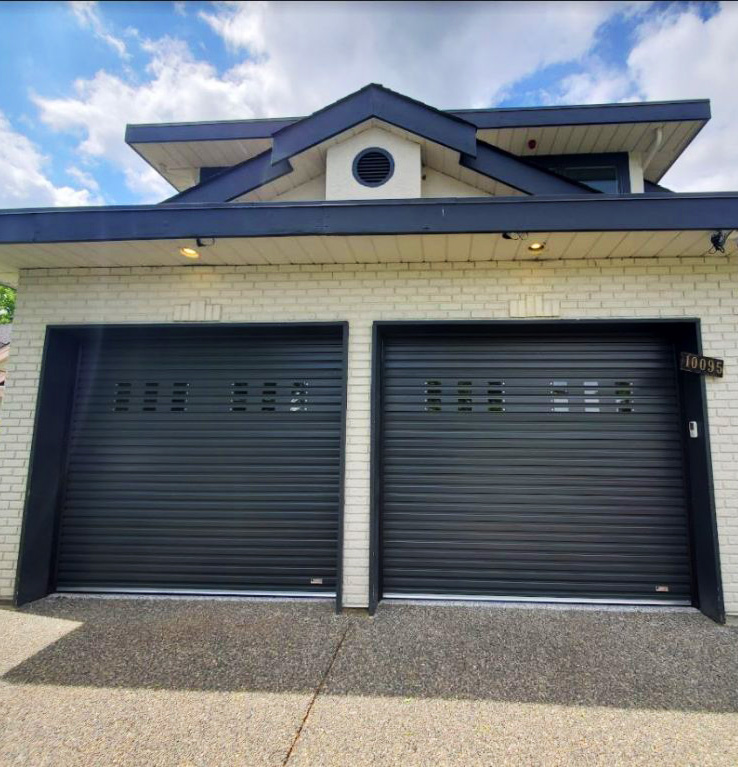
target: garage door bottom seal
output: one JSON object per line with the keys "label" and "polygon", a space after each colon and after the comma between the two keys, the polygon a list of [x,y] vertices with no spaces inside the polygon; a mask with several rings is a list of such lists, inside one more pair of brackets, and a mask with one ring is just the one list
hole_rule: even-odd
{"label": "garage door bottom seal", "polygon": [[223,596],[246,597],[272,597],[322,599],[335,599],[335,592],[323,592],[279,591],[268,591],[214,590],[180,589],[112,588],[101,588],[89,587],[76,589],[69,587],[60,587],[55,590],[57,594],[132,595],[169,596]]}
{"label": "garage door bottom seal", "polygon": [[644,606],[657,606],[672,607],[677,606],[692,607],[690,600],[668,600],[626,599],[555,597],[496,596],[485,595],[415,594],[385,593],[381,599],[403,601],[411,600],[418,601],[438,601],[449,602],[458,601],[481,602],[521,602],[566,604]]}

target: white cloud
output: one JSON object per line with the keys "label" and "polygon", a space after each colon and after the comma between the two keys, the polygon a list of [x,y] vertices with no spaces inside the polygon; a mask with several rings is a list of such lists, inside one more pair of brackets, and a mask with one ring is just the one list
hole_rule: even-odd
{"label": "white cloud", "polygon": [[91,30],[96,38],[104,42],[116,51],[121,58],[128,59],[130,56],[127,51],[125,43],[119,38],[110,33],[100,16],[98,10],[98,3],[94,0],[71,0],[70,5],[77,21],[83,28]]}
{"label": "white cloud", "polygon": [[642,96],[650,100],[711,98],[713,117],[694,142],[665,177],[663,183],[678,191],[706,191],[733,190],[737,188],[738,144],[735,139],[738,122],[738,101],[736,97],[736,42],[738,38],[738,4],[722,3],[717,13],[708,20],[702,19],[694,8],[672,9],[643,26],[640,32],[640,40],[628,57],[629,70]]}
{"label": "white cloud", "polygon": [[74,84],[74,95],[67,98],[44,98],[34,94],[33,99],[39,108],[42,121],[55,131],[83,136],[76,149],[83,158],[108,160],[123,173],[128,187],[145,202],[158,202],[172,194],[172,188],[124,143],[125,123],[181,121],[252,117],[261,114],[249,104],[258,98],[260,87],[258,79],[253,76],[250,63],[239,65],[221,77],[211,64],[194,58],[183,41],[165,38],[157,41],[142,41],[142,48],[151,57],[142,83],[134,82],[123,76],[99,70],[92,78],[77,80]]}
{"label": "white cloud", "polygon": [[69,166],[66,170],[67,175],[74,179],[76,181],[83,187],[95,192],[99,192],[100,188],[96,179],[88,172],[81,169],[76,166]]}
{"label": "white cloud", "polygon": [[635,43],[623,68],[605,68],[597,60],[587,59],[582,71],[564,79],[555,93],[547,96],[556,103],[594,103],[630,100],[673,100],[697,98],[710,98],[713,118],[661,181],[664,185],[677,191],[711,191],[732,190],[738,187],[735,170],[738,165],[738,144],[734,139],[738,117],[738,100],[735,96],[736,63],[735,46],[738,39],[738,3],[722,3],[711,18],[703,19],[695,6],[675,5],[654,6],[656,11],[638,20]]}
{"label": "white cloud", "polygon": [[556,100],[560,104],[594,104],[609,103],[630,100],[637,100],[638,96],[633,83],[627,75],[619,71],[607,68],[597,61],[593,61],[588,64],[587,70],[570,75],[564,78],[560,85],[560,91]]}
{"label": "white cloud", "polygon": [[305,3],[217,2],[213,11],[202,11],[200,15],[234,52],[240,50],[254,58],[250,71],[263,90],[262,110],[271,115],[310,112],[371,82],[378,82],[441,108],[487,106],[500,98],[512,83],[548,64],[578,59],[591,47],[597,28],[617,11],[628,12],[629,4],[609,2],[547,3],[498,2],[494,3]]}
{"label": "white cloud", "polygon": [[0,208],[67,206],[77,206],[99,204],[100,200],[87,189],[80,189],[69,186],[57,186],[45,175],[44,168],[48,160],[27,137],[14,131],[7,117],[0,111],[0,165],[3,169],[3,183],[0,187]]}

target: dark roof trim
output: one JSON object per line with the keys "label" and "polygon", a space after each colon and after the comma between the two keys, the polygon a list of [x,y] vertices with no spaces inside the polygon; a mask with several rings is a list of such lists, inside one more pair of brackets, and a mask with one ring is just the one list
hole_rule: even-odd
{"label": "dark roof trim", "polygon": [[213,203],[229,201],[238,197],[292,172],[292,164],[286,159],[275,163],[272,158],[272,149],[262,153],[239,164],[207,178],[196,185],[168,199],[165,203],[182,202]]}
{"label": "dark roof trim", "polygon": [[372,84],[291,125],[282,128],[273,134],[272,161],[277,162],[287,159],[329,139],[369,119],[376,118],[456,151],[472,155],[476,155],[476,129],[473,124],[396,93],[376,84]]}
{"label": "dark roof trim", "polygon": [[463,110],[456,111],[455,114],[473,123],[480,129],[486,129],[586,125],[655,122],[708,121],[711,116],[710,103],[708,99],[697,100],[658,102],[639,102],[593,105]]}
{"label": "dark roof trim", "polygon": [[592,188],[531,164],[520,158],[483,142],[477,141],[477,157],[462,155],[459,162],[462,166],[501,182],[527,194],[536,195],[597,194]]}
{"label": "dark roof trim", "polygon": [[673,191],[663,186],[644,179],[644,192],[647,194],[674,194]]}
{"label": "dark roof trim", "polygon": [[[708,121],[711,116],[709,99],[697,100],[568,106],[450,110],[441,114],[463,119],[481,129],[539,127],[569,125],[689,121]],[[300,117],[188,123],[134,124],[126,126],[125,140],[128,144],[194,141],[241,140],[269,138],[282,129],[305,119]]]}
{"label": "dark roof trim", "polygon": [[274,118],[270,119],[240,120],[208,122],[148,124],[130,124],[126,126],[125,139],[127,144],[186,142],[231,140],[244,140],[270,138],[277,131],[302,119],[303,118]]}
{"label": "dark roof trim", "polygon": [[539,197],[473,198],[352,202],[231,203],[210,205],[186,204],[93,208],[12,210],[0,211],[0,244],[82,242],[171,239],[203,237],[264,237],[287,236],[480,233],[512,231],[543,232],[576,231],[659,231],[733,229],[738,222],[738,192],[711,194],[615,195],[594,194],[571,197]]}

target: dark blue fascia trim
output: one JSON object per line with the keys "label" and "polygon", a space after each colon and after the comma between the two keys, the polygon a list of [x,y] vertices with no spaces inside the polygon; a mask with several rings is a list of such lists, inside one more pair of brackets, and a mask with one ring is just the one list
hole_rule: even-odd
{"label": "dark blue fascia trim", "polygon": [[619,189],[619,193],[626,194],[631,193],[629,158],[627,152],[607,152],[605,153],[569,154],[551,155],[537,155],[526,158],[532,164],[546,167],[550,165],[557,166],[586,167],[594,165],[610,165],[615,167]]}
{"label": "dark blue fascia trim", "polygon": [[268,237],[287,236],[488,233],[511,231],[532,232],[702,230],[738,228],[738,192],[708,194],[618,195],[591,194],[568,197],[506,197],[350,202],[294,202],[276,203],[180,204],[95,208],[15,210],[0,211],[0,244],[127,241],[205,237]]}
{"label": "dark blue fascia trim", "polygon": [[710,99],[661,102],[644,102],[592,105],[462,110],[449,112],[476,125],[478,129],[489,129],[631,123],[656,122],[707,121],[711,118]]}
{"label": "dark blue fascia trim", "polygon": [[274,163],[271,159],[271,149],[239,164],[207,178],[196,185],[168,199],[166,203],[194,202],[201,203],[210,203],[227,202],[291,172],[293,167],[287,159]]}
{"label": "dark blue fascia trim", "polygon": [[654,183],[644,179],[644,192],[647,194],[675,194],[672,190],[666,188],[659,184]]}
{"label": "dark blue fascia trim", "polygon": [[232,166],[218,166],[214,167],[201,167],[199,170],[199,183],[206,181],[223,172],[229,169]]}
{"label": "dark blue fascia trim", "polygon": [[531,195],[582,194],[595,194],[594,189],[534,165],[524,159],[478,140],[476,157],[461,155],[460,162],[462,166],[496,180],[518,190]]}
{"label": "dark blue fascia trim", "polygon": [[127,144],[161,143],[232,140],[244,140],[269,138],[277,131],[304,118],[279,118],[277,119],[263,119],[186,123],[138,124],[127,124],[124,138]]}
{"label": "dark blue fascia trim", "polygon": [[273,134],[272,161],[277,162],[289,158],[310,148],[371,118],[376,118],[441,145],[472,156],[476,154],[476,128],[472,124],[396,93],[378,85],[372,84],[291,125],[282,128]]}
{"label": "dark blue fascia trim", "polygon": [[[519,108],[448,110],[445,115],[459,118],[481,129],[537,127],[573,125],[687,121],[707,121],[711,118],[710,100],[691,100],[687,101]],[[126,126],[125,142],[129,144],[181,142],[188,141],[243,140],[270,138],[281,129],[302,121],[304,117],[186,123],[134,124]]]}

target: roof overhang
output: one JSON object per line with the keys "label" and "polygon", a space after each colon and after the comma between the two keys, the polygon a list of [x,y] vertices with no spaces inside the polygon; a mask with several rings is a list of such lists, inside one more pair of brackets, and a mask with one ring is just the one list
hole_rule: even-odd
{"label": "roof overhang", "polygon": [[732,229],[738,227],[738,192],[715,193],[551,196],[392,200],[259,203],[192,203],[74,208],[14,209],[0,211],[0,244],[24,244],[66,242],[102,242],[120,240],[189,237],[235,237],[331,235],[461,233],[519,231],[618,231]]}
{"label": "roof overhang", "polygon": [[[478,138],[515,154],[565,154],[583,152],[646,151],[656,128],[663,128],[664,138],[647,172],[647,179],[656,183],[695,137],[710,118],[710,100],[687,100],[682,101],[520,108],[453,110],[437,113],[448,118],[457,118],[475,126]],[[289,135],[288,128],[306,118],[286,118],[190,123],[127,125],[126,142],[180,191],[196,183],[195,170],[201,167],[223,167],[237,164],[270,148],[275,134]],[[537,146],[531,150],[527,144],[533,138]]]}
{"label": "roof overhang", "polygon": [[479,257],[530,257],[523,239],[506,240],[501,233],[528,233],[548,242],[544,258],[569,258],[576,251],[595,257],[620,256],[701,255],[709,251],[711,231],[738,229],[738,192],[717,194],[609,195],[401,200],[360,202],[183,204],[94,208],[16,210],[0,211],[0,271],[33,268],[104,266],[162,266],[183,265],[178,249],[200,238],[214,238],[214,243],[202,249],[202,264],[281,263],[326,263],[419,260],[462,260],[474,242],[481,249]]}

